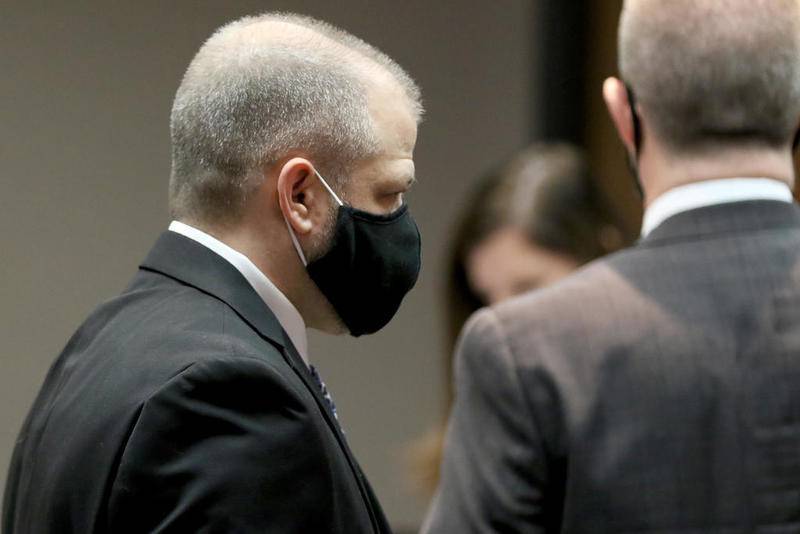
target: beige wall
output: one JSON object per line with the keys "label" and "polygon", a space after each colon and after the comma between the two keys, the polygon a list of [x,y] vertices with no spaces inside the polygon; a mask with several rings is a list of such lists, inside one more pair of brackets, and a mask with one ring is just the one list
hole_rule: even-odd
{"label": "beige wall", "polygon": [[323,18],[354,32],[398,59],[421,82],[428,111],[416,152],[419,183],[409,199],[424,236],[424,270],[419,284],[392,325],[373,338],[354,340],[313,336],[311,351],[334,395],[350,439],[390,518],[398,525],[415,526],[423,512],[423,502],[410,492],[401,453],[403,445],[436,421],[439,415],[443,326],[440,297],[445,247],[451,222],[465,191],[484,168],[523,145],[529,134],[529,0],[354,0],[102,1],[48,2],[1,0],[0,31],[0,357],[0,487],[18,428],[50,364],[72,331],[98,302],[115,294],[125,285],[151,244],[167,224],[165,194],[169,165],[168,116],[172,95],[192,54],[212,29],[235,16],[272,9],[292,10]]}

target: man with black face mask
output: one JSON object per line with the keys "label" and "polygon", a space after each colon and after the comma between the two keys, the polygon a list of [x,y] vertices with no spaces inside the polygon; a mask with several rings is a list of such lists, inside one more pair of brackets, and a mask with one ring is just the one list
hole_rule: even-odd
{"label": "man with black face mask", "polygon": [[286,220],[293,243],[311,278],[333,307],[352,336],[374,333],[387,324],[396,312],[404,295],[414,286],[420,267],[420,239],[418,230],[405,204],[389,214],[371,213],[345,204],[315,169],[316,176],[338,205],[334,231],[328,251],[309,265],[291,224]]}
{"label": "man with black face mask", "polygon": [[646,206],[641,240],[630,249],[595,262],[562,282],[477,314],[465,329],[456,360],[456,395],[446,443],[440,488],[423,532],[439,534],[566,532],[570,533],[691,532],[697,533],[800,532],[800,212],[792,200],[794,177],[792,147],[800,119],[800,4],[794,0],[629,0],[624,3],[619,36],[620,79],[608,78],[602,90],[612,119],[637,172]]}
{"label": "man with black face mask", "polygon": [[160,237],[124,294],[103,305],[83,324],[53,366],[20,435],[10,469],[3,510],[3,533],[114,532],[386,533],[390,531],[378,502],[349,448],[329,394],[309,359],[305,328],[358,336],[375,332],[387,324],[415,282],[420,268],[420,236],[403,197],[414,180],[413,150],[421,111],[418,87],[394,61],[354,36],[315,20],[299,16],[271,14],[239,20],[221,28],[202,46],[187,70],[174,101],[171,120],[173,166],[170,187],[170,207],[174,221]]}

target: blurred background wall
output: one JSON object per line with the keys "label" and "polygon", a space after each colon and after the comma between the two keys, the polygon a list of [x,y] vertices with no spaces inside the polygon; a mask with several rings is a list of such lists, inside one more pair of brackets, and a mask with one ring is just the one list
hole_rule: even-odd
{"label": "blurred background wall", "polygon": [[481,173],[535,138],[564,138],[586,144],[612,202],[625,212],[633,230],[639,217],[618,146],[599,102],[601,77],[614,73],[614,40],[619,1],[486,0],[299,0],[49,1],[0,0],[0,329],[0,484],[2,488],[15,436],[49,366],[73,330],[97,303],[114,295],[124,287],[156,237],[167,227],[166,188],[169,172],[169,109],[182,73],[197,48],[214,29],[232,18],[268,10],[289,10],[318,17],[349,30],[397,59],[421,84],[427,111],[416,150],[418,184],[408,198],[424,237],[424,265],[420,282],[390,326],[375,336],[359,340],[312,335],[311,352],[333,394],[349,438],[392,523],[411,530],[419,524],[426,503],[412,488],[404,455],[408,443],[440,419],[444,395],[441,355],[446,345],[441,298],[448,237],[461,200]]}

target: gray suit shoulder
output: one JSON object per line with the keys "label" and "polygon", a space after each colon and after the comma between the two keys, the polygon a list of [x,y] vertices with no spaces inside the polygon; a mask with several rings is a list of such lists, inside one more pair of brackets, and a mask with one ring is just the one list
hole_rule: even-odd
{"label": "gray suit shoulder", "polygon": [[566,278],[548,287],[528,293],[497,305],[492,310],[505,335],[509,340],[538,338],[589,337],[603,330],[617,330],[622,319],[628,320],[636,315],[631,313],[633,307],[647,304],[639,296],[637,291],[619,272],[615,265],[634,262],[639,251],[632,249],[590,263]]}

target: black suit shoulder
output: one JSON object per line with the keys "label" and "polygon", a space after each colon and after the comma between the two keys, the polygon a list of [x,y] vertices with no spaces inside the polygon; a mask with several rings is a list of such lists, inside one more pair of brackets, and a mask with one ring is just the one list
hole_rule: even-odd
{"label": "black suit shoulder", "polygon": [[[275,340],[262,336],[242,319],[228,304],[215,297],[157,273],[140,272],[130,287],[119,296],[98,307],[79,329],[63,352],[64,366],[74,370],[82,368],[106,369],[114,375],[115,386],[120,387],[120,381],[132,380],[141,402],[174,376],[195,363],[225,359],[232,361],[254,359],[271,368],[286,380],[296,383],[296,377],[286,360],[281,347]],[[142,388],[145,383],[150,387]]]}
{"label": "black suit shoulder", "polygon": [[12,463],[5,503],[5,528],[12,532],[354,532],[371,531],[358,486],[334,434],[325,421],[318,404],[276,341],[259,334],[226,301],[158,273],[141,271],[122,295],[99,306],[77,331],[51,369],[21,433]]}
{"label": "black suit shoulder", "polygon": [[3,507],[3,530],[11,533],[240,532],[333,533],[389,532],[387,524],[321,392],[273,313],[237,269],[209,249],[178,234],[163,233],[129,286],[117,297],[100,306],[78,329],[50,370],[20,434],[11,464]]}
{"label": "black suit shoulder", "polygon": [[[331,513],[336,490],[328,464],[338,452],[318,416],[308,409],[314,405],[278,371],[260,358],[228,356],[196,362],[174,377],[144,402],[124,447],[109,498],[109,532],[324,532],[337,522]],[[298,510],[319,510],[318,514],[297,514]]]}

